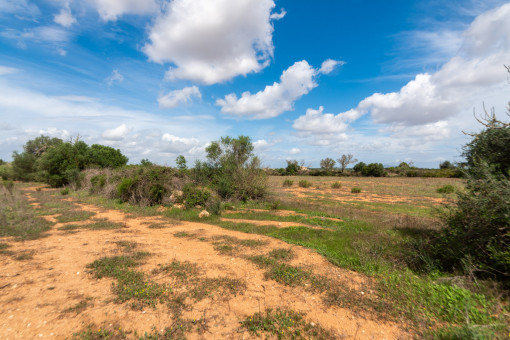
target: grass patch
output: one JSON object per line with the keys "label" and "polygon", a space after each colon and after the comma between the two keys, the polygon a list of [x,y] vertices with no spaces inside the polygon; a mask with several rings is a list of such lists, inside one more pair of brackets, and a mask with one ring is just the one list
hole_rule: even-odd
{"label": "grass patch", "polygon": [[334,189],[340,189],[341,187],[341,183],[339,182],[335,182],[331,184],[331,188]]}
{"label": "grass patch", "polygon": [[81,225],[77,224],[70,224],[57,228],[61,230],[67,231],[79,229],[102,230],[112,230],[116,229],[127,228],[126,223],[114,222],[110,221],[107,219],[93,219],[94,223],[90,223]]}
{"label": "grass patch", "polygon": [[454,193],[455,191],[455,187],[452,185],[445,185],[435,190],[438,192],[436,193],[445,194]]}
{"label": "grass patch", "polygon": [[87,220],[93,216],[95,215],[95,213],[81,210],[68,210],[70,211],[65,211],[61,213],[61,215],[56,218],[57,222],[62,223],[74,222]]}
{"label": "grass patch", "polygon": [[93,303],[91,303],[92,299],[94,299],[89,297],[79,302],[74,306],[68,308],[62,311],[64,313],[74,313],[77,315],[84,311],[86,308],[94,306],[93,305]]}
{"label": "grass patch", "polygon": [[287,179],[283,181],[282,187],[291,187],[293,185],[294,181],[292,180]]}
{"label": "grass patch", "polygon": [[248,316],[245,320],[241,321],[241,327],[246,329],[253,335],[259,337],[266,335],[265,338],[292,339],[338,339],[338,335],[334,334],[318,325],[306,321],[304,313],[297,312],[292,310],[278,308],[276,309],[266,309],[265,313],[256,313],[252,316]]}
{"label": "grass patch", "polygon": [[362,189],[358,187],[355,187],[351,188],[351,193],[361,193]]}
{"label": "grass patch", "polygon": [[[16,184],[12,189],[12,193],[4,199],[0,200],[0,237],[11,236],[19,241],[32,240],[47,236],[46,231],[48,231],[53,224],[36,215],[34,209],[29,203],[25,195],[20,192]],[[0,186],[0,190],[8,191],[2,186]]]}
{"label": "grass patch", "polygon": [[300,180],[298,183],[299,187],[305,188],[309,188],[312,184],[312,183],[306,180]]}

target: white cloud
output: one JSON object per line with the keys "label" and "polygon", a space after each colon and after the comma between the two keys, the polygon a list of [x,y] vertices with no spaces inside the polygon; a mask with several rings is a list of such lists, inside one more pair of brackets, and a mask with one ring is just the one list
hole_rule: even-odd
{"label": "white cloud", "polygon": [[192,97],[201,98],[201,94],[199,88],[196,86],[192,86],[190,87],[186,87],[180,90],[176,90],[172,91],[165,95],[158,98],[159,107],[164,108],[174,108],[180,105],[188,103],[192,101]]}
{"label": "white cloud", "polygon": [[58,48],[57,51],[58,52],[60,56],[65,56],[67,55],[67,51],[61,48]]}
{"label": "white cloud", "polygon": [[506,4],[500,7],[482,14],[475,19],[466,31],[462,35],[463,39],[457,54],[442,66],[437,72],[420,74],[398,91],[384,94],[376,93],[361,101],[355,111],[361,113],[369,112],[374,122],[409,126],[421,125],[425,128],[439,122],[447,120],[456,116],[460,113],[468,111],[478,102],[482,101],[487,97],[496,95],[501,102],[507,95],[506,73],[502,65],[509,63],[510,45],[510,4]]}
{"label": "white cloud", "polygon": [[124,139],[129,132],[130,130],[127,126],[126,124],[122,124],[114,129],[110,129],[103,132],[101,136],[106,140],[111,141],[120,141]]}
{"label": "white cloud", "polygon": [[30,3],[26,0],[0,0],[0,13],[25,15],[34,16],[40,14],[39,8],[34,4]]}
{"label": "white cloud", "polygon": [[200,141],[195,138],[183,138],[179,137],[169,134],[164,134],[161,138],[161,151],[169,153],[178,154],[188,152],[194,148],[198,147],[200,145]]}
{"label": "white cloud", "polygon": [[0,65],[0,76],[14,74],[20,72],[20,70],[19,69]]}
{"label": "white cloud", "polygon": [[292,148],[289,152],[289,154],[294,155],[301,153],[301,150],[298,148]]}
{"label": "white cloud", "polygon": [[347,130],[348,126],[346,123],[346,114],[340,114],[336,115],[329,113],[323,113],[324,107],[320,106],[318,110],[310,109],[312,108],[307,109],[306,114],[300,117],[294,121],[293,128],[306,135],[317,134],[339,133]]}
{"label": "white cloud", "polygon": [[176,66],[170,68],[166,75],[166,79],[186,79],[206,84],[212,84],[226,81],[236,76],[257,72],[267,66],[273,54],[271,12],[275,5],[273,0],[174,0],[168,4],[166,11],[157,18],[149,33],[150,42],[144,46],[143,50],[152,61],[160,63],[170,62]]}
{"label": "white cloud", "polygon": [[388,132],[392,133],[392,138],[418,138],[425,141],[437,141],[445,139],[450,136],[451,132],[448,121],[438,121],[438,122],[422,125],[416,126],[394,125],[387,129],[384,129],[380,132]]}
{"label": "white cloud", "polygon": [[222,107],[220,112],[240,116],[248,116],[253,119],[260,119],[276,117],[286,111],[292,110],[294,102],[317,86],[315,81],[318,71],[309,65],[307,61],[304,60],[296,63],[283,72],[280,78],[280,83],[275,82],[274,85],[266,86],[264,90],[254,94],[245,91],[239,99],[236,94],[226,95],[224,99],[217,99],[216,104]]}
{"label": "white cloud", "polygon": [[332,72],[338,65],[343,65],[346,63],[342,61],[331,60],[333,59],[327,59],[322,63],[321,67],[318,72],[318,73],[323,74],[328,74]]}
{"label": "white cloud", "polygon": [[113,70],[111,75],[105,79],[105,80],[109,86],[113,85],[113,83],[117,82],[121,83],[124,79],[124,77],[119,73],[117,69],[116,69],[114,70]]}
{"label": "white cloud", "polygon": [[73,24],[77,23],[76,17],[75,19],[72,14],[68,3],[66,3],[59,13],[54,16],[54,22],[59,24],[67,28],[71,27]]}
{"label": "white cloud", "polygon": [[159,11],[159,6],[156,0],[88,0],[97,10],[102,20],[107,21],[115,21],[121,16],[127,14],[135,14],[142,15],[155,13]]}
{"label": "white cloud", "polygon": [[270,19],[276,20],[280,20],[280,19],[284,18],[287,13],[283,8],[280,13],[274,13],[270,15]]}

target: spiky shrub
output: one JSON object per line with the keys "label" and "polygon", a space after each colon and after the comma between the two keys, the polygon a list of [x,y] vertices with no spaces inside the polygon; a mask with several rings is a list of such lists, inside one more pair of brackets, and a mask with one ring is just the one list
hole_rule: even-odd
{"label": "spiky shrub", "polygon": [[340,189],[341,187],[341,183],[339,182],[334,182],[331,186],[331,188],[336,189]]}

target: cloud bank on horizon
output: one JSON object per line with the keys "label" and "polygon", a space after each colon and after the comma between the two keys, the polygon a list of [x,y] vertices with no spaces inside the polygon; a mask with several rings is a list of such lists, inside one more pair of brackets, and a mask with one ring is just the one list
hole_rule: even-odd
{"label": "cloud bank on horizon", "polygon": [[[484,7],[454,3],[445,9],[463,14],[447,19],[434,17],[433,8],[417,21],[428,25],[409,25],[412,8],[389,20],[402,22],[399,30],[378,33],[376,28],[366,34],[374,39],[373,44],[385,44],[374,63],[380,66],[378,71],[367,73],[366,49],[360,42],[367,38],[359,32],[354,44],[345,31],[353,22],[328,22],[331,32],[321,29],[322,16],[361,13],[367,8],[322,4],[309,8],[284,0],[147,0],[64,0],[58,1],[0,0],[0,17],[6,24],[0,26],[0,40],[6,47],[0,54],[0,158],[9,160],[12,150],[20,150],[25,141],[42,133],[67,139],[79,133],[89,143],[101,143],[120,148],[134,163],[145,157],[159,163],[172,165],[177,155],[182,154],[192,160],[204,157],[204,146],[223,135],[250,135],[265,165],[282,167],[286,159],[303,158],[308,165],[317,166],[320,159],[353,152],[359,160],[389,164],[411,160],[422,166],[437,166],[440,160],[454,159],[465,140],[460,131],[478,129],[471,113],[484,102],[503,111],[508,99],[509,87],[504,67],[510,63],[510,3],[493,0]],[[362,73],[373,81],[362,80]]]}

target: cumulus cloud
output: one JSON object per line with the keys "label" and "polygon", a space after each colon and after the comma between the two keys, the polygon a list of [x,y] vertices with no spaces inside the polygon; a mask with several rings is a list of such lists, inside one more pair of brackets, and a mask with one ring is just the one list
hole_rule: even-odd
{"label": "cumulus cloud", "polygon": [[59,13],[54,16],[54,22],[59,24],[64,27],[68,28],[70,27],[77,22],[76,18],[74,18],[72,14],[68,3],[66,3]]}
{"label": "cumulus cloud", "polygon": [[289,154],[294,155],[301,153],[301,150],[298,148],[292,148],[289,152]]}
{"label": "cumulus cloud", "polygon": [[143,50],[150,60],[159,63],[168,62],[174,64],[166,74],[166,79],[186,79],[210,85],[228,80],[236,76],[257,72],[267,66],[273,54],[271,12],[275,5],[273,0],[174,0],[168,4],[165,12],[158,16],[150,30],[149,35],[150,42],[144,46]]}
{"label": "cumulus cloud", "polygon": [[200,141],[195,138],[183,138],[179,137],[169,134],[164,134],[161,138],[161,151],[174,154],[179,154],[183,153],[188,152],[194,148],[198,147],[200,145]]}
{"label": "cumulus cloud", "polygon": [[282,73],[279,84],[276,82],[272,85],[266,86],[264,90],[253,94],[245,91],[239,99],[236,94],[227,94],[224,99],[217,99],[216,104],[222,107],[220,112],[240,116],[247,116],[253,119],[260,119],[276,117],[286,111],[292,110],[294,102],[302,96],[308,93],[317,86],[315,79],[318,75],[319,71],[310,66],[306,60],[297,62]]}
{"label": "cumulus cloud", "polygon": [[113,70],[111,75],[104,80],[107,82],[108,86],[110,86],[114,84],[116,82],[120,83],[121,82],[124,80],[124,77],[119,73],[117,69]]}
{"label": "cumulus cloud", "polygon": [[300,116],[297,120],[294,121],[293,128],[301,132],[305,135],[343,132],[347,130],[348,126],[346,123],[347,119],[345,114],[340,114],[336,115],[329,113],[323,113],[325,107],[321,106],[316,110],[309,108],[304,116]]}
{"label": "cumulus cloud", "polygon": [[374,122],[392,124],[399,126],[422,126],[422,128],[433,127],[435,123],[446,121],[471,108],[474,104],[473,100],[480,101],[487,96],[497,94],[501,97],[506,96],[506,75],[503,65],[509,63],[510,47],[510,3],[479,15],[462,35],[462,40],[458,53],[447,62],[436,72],[431,74],[427,73],[419,74],[411,81],[398,91],[390,93],[376,93],[362,100],[357,107],[351,111],[359,114],[370,113]]}
{"label": "cumulus cloud", "polygon": [[120,141],[124,139],[129,132],[130,131],[126,124],[122,124],[114,129],[110,129],[105,131],[101,135],[103,139],[110,141]]}
{"label": "cumulus cloud", "polygon": [[165,95],[158,98],[159,107],[164,108],[174,108],[183,104],[186,104],[192,101],[192,97],[201,98],[201,94],[199,88],[196,86],[192,86],[190,87],[186,87],[180,90],[176,90],[172,91]]}
{"label": "cumulus cloud", "polygon": [[135,14],[142,15],[155,13],[159,11],[159,6],[156,0],[152,0],[88,0],[97,10],[100,16],[103,21],[115,21],[121,16],[127,14]]}
{"label": "cumulus cloud", "polygon": [[397,125],[394,125],[387,129],[382,129],[381,132],[387,132],[391,133],[393,138],[420,138],[420,140],[429,141],[437,141],[445,139],[449,137],[451,132],[450,126],[448,121],[438,121],[438,122],[422,125],[409,127],[401,124]]}
{"label": "cumulus cloud", "polygon": [[274,13],[270,15],[270,19],[276,20],[280,20],[280,19],[284,18],[287,13],[283,8],[280,13]]}

